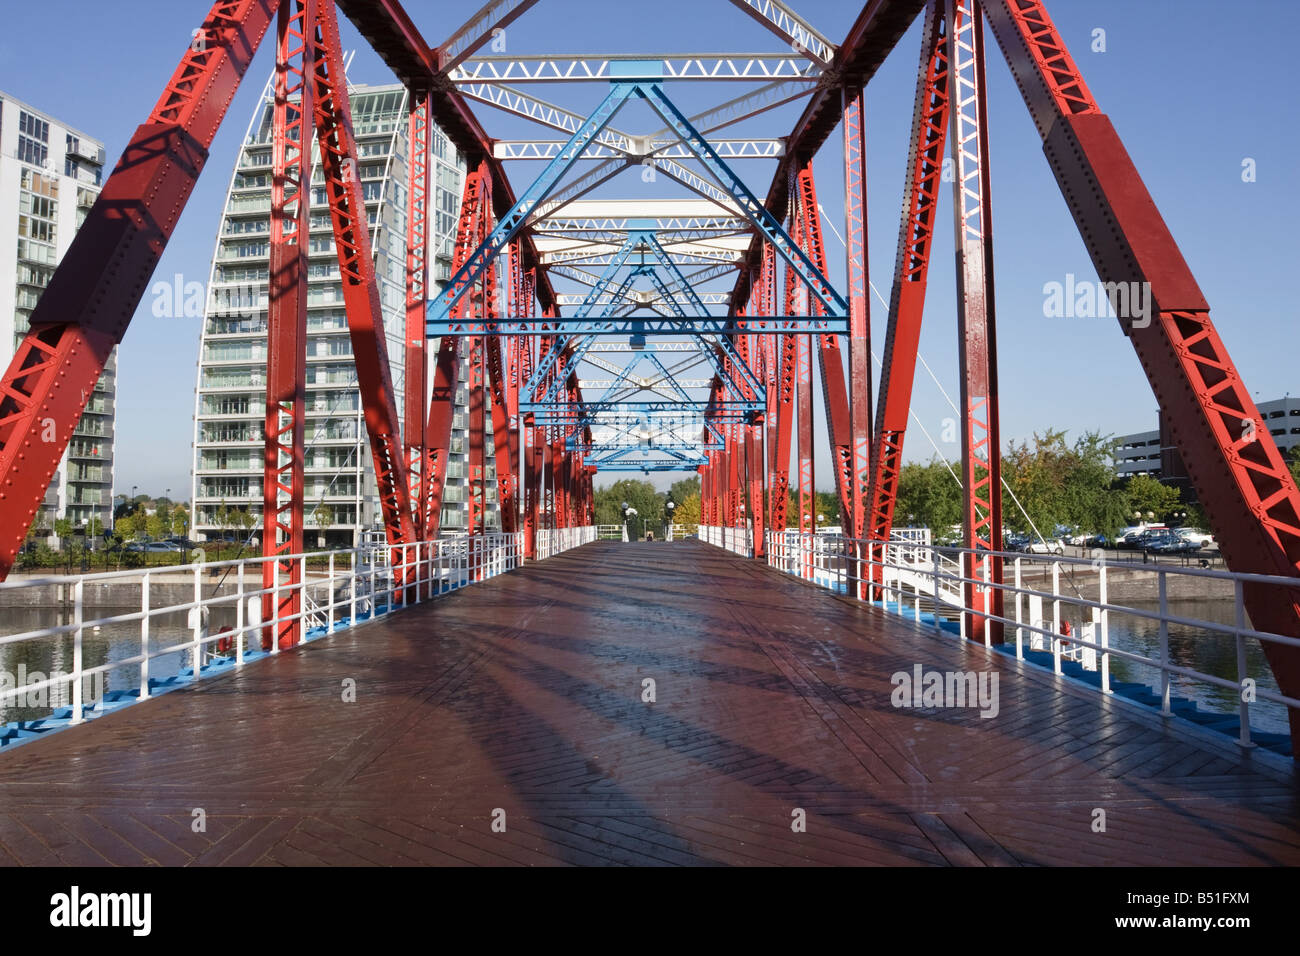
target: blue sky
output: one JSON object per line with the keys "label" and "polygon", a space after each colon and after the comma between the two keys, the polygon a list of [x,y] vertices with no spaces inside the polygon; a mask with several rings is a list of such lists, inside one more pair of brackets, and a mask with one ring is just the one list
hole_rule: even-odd
{"label": "blue sky", "polygon": [[[1281,0],[1239,0],[1230,13],[1211,0],[1057,0],[1048,6],[1103,110],[1109,114],[1212,307],[1218,329],[1256,400],[1269,400],[1300,387],[1292,357],[1298,307],[1290,285],[1298,262],[1300,102],[1290,57],[1273,52],[1292,7]],[[1005,443],[1051,427],[1121,433],[1155,427],[1156,402],[1132,350],[1113,319],[1045,319],[1042,289],[1047,282],[1096,278],[1001,53],[990,36],[988,71],[1002,431]],[[7,0],[0,42],[0,87],[105,142],[111,168],[131,133],[147,116],[208,5],[202,0],[136,0],[107,4],[55,0],[23,5]],[[198,318],[154,318],[146,295],[119,352],[117,486],[188,498]],[[510,53],[776,51],[777,40],[724,0],[670,0],[644,5],[609,4],[598,0],[543,0],[506,31]],[[918,20],[867,90],[869,274],[884,298],[889,299],[919,40]],[[201,178],[154,278],[206,282],[226,184],[249,118],[271,67],[272,45],[265,43],[236,97]],[[958,394],[950,195],[943,195],[920,352],[950,395]],[[406,4],[427,38],[437,43],[479,6],[479,0]],[[815,160],[819,198],[842,232],[842,161],[837,132]],[[939,441],[950,409],[924,370],[919,368],[912,407],[945,453],[955,458],[959,447]],[[833,41],[842,38],[857,12],[854,3],[799,0],[794,7]],[[344,19],[344,43],[359,50],[350,72],[353,82],[387,83],[392,77]],[[736,135],[785,135],[798,111],[789,107],[735,129]],[[600,100],[599,85],[536,91],[579,112]],[[693,110],[739,93],[730,87],[681,90],[681,106]],[[487,107],[477,110],[491,136],[517,136],[525,129]],[[760,197],[767,192],[772,166],[764,160],[737,166]],[[619,116],[618,126],[636,134],[661,126],[637,107]],[[827,246],[833,281],[843,280],[843,249],[828,229]],[[915,429],[907,440],[908,458],[927,460],[935,451]],[[873,337],[877,351],[884,339],[885,310],[872,299]],[[1240,164],[1255,159],[1258,180],[1244,184]],[[1106,51],[1090,52],[1094,29],[1106,30]],[[536,165],[515,164],[517,192]],[[609,195],[635,195],[625,182]],[[681,195],[663,183],[661,196]],[[818,471],[829,480],[822,451]],[[528,135],[555,138],[536,127]]]}

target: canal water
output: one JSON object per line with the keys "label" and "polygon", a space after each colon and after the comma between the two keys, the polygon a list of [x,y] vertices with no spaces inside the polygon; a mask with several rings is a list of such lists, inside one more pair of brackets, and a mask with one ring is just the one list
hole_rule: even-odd
{"label": "canal water", "polygon": [[[1175,664],[1237,681],[1235,637],[1171,623],[1169,630],[1170,657]],[[0,645],[0,680],[32,682],[34,671],[47,676],[53,671],[72,672],[73,638],[68,636]],[[125,622],[83,632],[83,654],[86,667],[130,659],[140,653],[139,622]],[[1159,658],[1159,628],[1157,622],[1111,611],[1109,632],[1111,647]],[[1195,700],[1202,709],[1234,714],[1239,700],[1233,691],[1174,675],[1171,682],[1174,695]],[[52,690],[47,700],[0,702],[0,723],[38,718],[72,702],[70,683]],[[1170,614],[1231,625],[1235,619],[1231,599],[1207,598],[1170,601]],[[56,612],[49,608],[9,608],[0,609],[0,635],[52,626]],[[151,647],[156,649],[190,640],[185,611],[155,617],[151,622]],[[1286,708],[1262,699],[1251,705],[1251,725],[1258,730],[1288,734]],[[1112,680],[1145,683],[1159,690],[1159,672],[1154,668],[1112,656]],[[1277,686],[1257,641],[1246,640],[1247,673],[1263,688],[1277,692]],[[149,676],[166,679],[191,665],[191,652],[183,649],[150,660]],[[103,692],[137,688],[141,680],[138,663],[108,669]],[[234,607],[214,607],[209,631],[235,623]],[[134,608],[95,608],[95,617],[130,613]],[[1133,599],[1124,603],[1138,609],[1156,611],[1156,602]],[[85,684],[83,694],[88,701],[98,688]],[[70,612],[62,612],[57,623],[68,623]]]}
{"label": "canal water", "polygon": [[[35,683],[57,672],[68,676],[73,672],[74,638],[71,634],[0,645],[0,690]],[[89,668],[137,657],[142,652],[139,620],[101,625],[99,629],[84,628],[82,641],[83,667]],[[72,703],[72,681],[64,681],[46,691],[31,692],[28,700],[8,698],[0,702],[0,723],[40,718]],[[68,624],[72,621],[71,611],[45,607],[7,607],[0,610],[0,636]],[[187,625],[188,611],[155,614],[150,621],[150,650],[155,651],[192,640],[192,631]],[[88,677],[83,683],[83,699],[88,702],[103,693],[139,688],[141,674],[139,662],[109,669],[101,681]],[[192,650],[185,649],[151,658],[147,669],[151,679],[165,679],[192,665]],[[208,624],[210,633],[223,626],[236,624],[236,609],[231,606],[213,606]],[[85,616],[98,619],[137,612],[140,607],[109,607],[98,605]]]}

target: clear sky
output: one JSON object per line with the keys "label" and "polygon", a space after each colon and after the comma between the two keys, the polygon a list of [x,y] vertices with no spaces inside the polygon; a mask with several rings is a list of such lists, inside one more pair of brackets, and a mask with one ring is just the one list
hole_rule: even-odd
{"label": "clear sky", "polygon": [[[1295,9],[1287,0],[1239,0],[1228,8],[1211,0],[1054,0],[1048,6],[1095,96],[1118,130],[1212,308],[1219,331],[1257,401],[1277,398],[1300,386],[1293,349],[1300,309],[1290,284],[1300,263],[1296,224],[1300,219],[1300,99],[1291,55],[1276,52]],[[1132,350],[1113,319],[1044,318],[1044,284],[1097,278],[1044,158],[1038,137],[999,51],[990,35],[988,70],[997,315],[1003,440],[1023,439],[1048,427],[1121,433],[1155,428],[1156,402]],[[134,128],[145,119],[209,5],[203,0],[124,0],[118,3],[0,0],[0,87],[105,142],[111,169]],[[154,317],[147,294],[119,351],[117,489],[188,497],[199,319]],[[594,0],[543,0],[506,31],[508,53],[777,51],[778,41],[725,0],[670,0],[636,5]],[[889,297],[919,45],[919,19],[881,69],[868,91],[869,271],[882,296]],[[154,277],[206,283],[224,194],[244,130],[271,68],[272,44],[265,43],[232,106],[203,175]],[[920,352],[949,394],[958,394],[950,194],[943,195]],[[409,1],[406,7],[429,40],[439,42],[479,7],[479,0]],[[958,446],[940,441],[951,410],[924,370],[919,368],[913,407],[944,453],[956,458]],[[816,160],[819,198],[842,232],[842,159],[837,132]],[[793,7],[837,43],[855,18],[857,5],[843,0],[795,0]],[[358,51],[350,75],[353,82],[389,83],[391,76],[344,19],[344,42]],[[733,130],[738,135],[785,135],[798,110],[789,107]],[[539,95],[579,110],[599,102],[600,89],[586,86],[537,89]],[[729,86],[681,91],[688,112],[739,93]],[[477,110],[491,136],[517,136],[525,129],[486,107]],[[771,161],[746,161],[738,167],[761,197],[771,181]],[[631,133],[650,132],[663,125],[631,108],[617,123]],[[843,248],[828,229],[827,249],[835,282],[843,277]],[[935,451],[915,429],[907,441],[908,458],[927,460]],[[873,334],[877,352],[884,339],[885,310],[872,299]],[[518,192],[539,166],[518,163],[512,173]],[[1242,161],[1255,160],[1256,182],[1242,182]],[[1091,52],[1095,29],[1105,30],[1105,52]],[[609,195],[631,196],[628,183]],[[527,135],[556,138],[534,126]],[[823,450],[818,469],[828,479]]]}

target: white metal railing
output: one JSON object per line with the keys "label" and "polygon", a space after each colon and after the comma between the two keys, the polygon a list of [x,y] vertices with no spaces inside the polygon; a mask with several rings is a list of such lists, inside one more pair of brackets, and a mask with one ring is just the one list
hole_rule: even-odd
{"label": "white metal railing", "polygon": [[598,540],[622,540],[624,536],[624,525],[620,524],[607,524],[596,526]]}
{"label": "white metal railing", "polygon": [[[955,621],[957,636],[965,638],[969,620],[976,616],[1014,630],[1015,656],[1023,661],[1026,650],[1050,651],[1054,673],[1062,675],[1062,663],[1070,659],[1099,674],[1101,693],[1112,693],[1112,657],[1156,670],[1161,713],[1171,717],[1171,685],[1175,678],[1229,690],[1238,702],[1239,743],[1251,746],[1250,708],[1252,701],[1268,701],[1286,708],[1300,708],[1300,701],[1263,686],[1247,665],[1246,641],[1253,639],[1265,644],[1300,646],[1300,639],[1251,628],[1244,608],[1243,591],[1247,585],[1283,588],[1294,601],[1300,586],[1295,578],[1180,567],[1126,565],[1112,570],[1103,558],[1029,557],[1019,553],[933,547],[926,537],[899,535],[887,543],[786,531],[766,532],[766,564],[836,591],[867,600],[920,623],[926,620],[941,634]],[[1236,652],[1236,681],[1173,662],[1168,634],[1171,625],[1232,637]],[[1168,604],[1173,574],[1203,591],[1210,581],[1231,583],[1234,611],[1232,623],[1170,614]],[[1113,617],[1121,615],[1154,623],[1158,629],[1158,656],[1112,646],[1109,636]],[[1116,570],[1154,584],[1157,606],[1155,611],[1108,601],[1108,580]],[[744,554],[722,531],[729,529],[701,528],[701,540]],[[1026,579],[1034,574],[1050,575],[1051,590],[1030,587]],[[1002,559],[1005,578],[1000,585],[992,581],[992,561]],[[1081,619],[1079,628],[1069,634],[1062,633],[1062,622],[1073,616]],[[1001,591],[1004,606],[1001,614],[995,613],[994,593]],[[1097,600],[1083,596],[1080,584],[1096,590]],[[968,609],[962,595],[968,590],[976,607]],[[1063,573],[1069,577],[1071,589],[1062,588]]]}
{"label": "white metal railing", "polygon": [[[11,678],[0,683],[0,707],[36,697],[71,704],[69,723],[81,723],[97,700],[87,700],[86,689],[105,685],[110,671],[137,668],[139,700],[150,697],[150,664],[165,655],[181,654],[190,666],[180,674],[198,676],[213,666],[241,665],[251,656],[261,656],[263,635],[270,641],[270,655],[280,652],[275,636],[290,626],[299,641],[324,635],[346,624],[380,616],[521,567],[524,557],[524,532],[453,537],[404,545],[369,543],[357,548],[267,558],[258,556],[235,560],[68,576],[49,576],[0,582],[0,606],[41,605],[39,598],[25,601],[20,591],[56,587],[68,590],[70,618],[66,623],[0,635],[0,647],[71,638],[71,668],[20,683]],[[138,652],[93,666],[84,663],[85,636],[110,626],[134,625],[139,627]],[[594,526],[538,531],[536,540],[538,560],[595,539]],[[136,587],[128,600],[114,600],[113,613],[102,614],[85,599],[102,585]],[[184,587],[190,599],[154,606],[152,598],[162,583]],[[235,623],[215,630],[211,626],[216,611]],[[295,589],[300,599],[299,611],[289,614]],[[295,566],[297,582],[290,581],[289,566]],[[269,564],[271,569],[264,585],[263,569]],[[120,613],[122,606],[139,609]]]}
{"label": "white metal railing", "polygon": [[581,526],[550,529],[540,529],[535,532],[535,546],[536,560],[543,560],[561,552],[598,540],[598,526]]}
{"label": "white metal railing", "polygon": [[726,526],[718,526],[698,525],[698,532],[700,539],[705,542],[725,549],[737,554],[747,557],[753,557],[753,533],[751,527],[737,528]]}

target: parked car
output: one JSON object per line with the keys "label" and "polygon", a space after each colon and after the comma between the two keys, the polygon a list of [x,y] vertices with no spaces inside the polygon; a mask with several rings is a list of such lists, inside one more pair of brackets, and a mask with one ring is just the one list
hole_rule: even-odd
{"label": "parked car", "polygon": [[1151,552],[1168,545],[1184,541],[1181,537],[1171,530],[1162,528],[1163,529],[1149,529],[1136,537],[1136,546],[1141,550]]}
{"label": "parked car", "polygon": [[1148,550],[1157,554],[1170,554],[1189,553],[1201,550],[1195,541],[1177,534],[1171,534],[1154,542]]}
{"label": "parked car", "polygon": [[1122,529],[1117,533],[1112,543],[1115,548],[1130,548],[1135,546],[1135,538],[1146,529],[1142,526],[1130,526]]}
{"label": "parked car", "polygon": [[182,553],[186,550],[180,545],[168,541],[156,541],[147,543],[144,547],[144,551],[148,553]]}
{"label": "parked car", "polygon": [[1176,533],[1183,538],[1194,543],[1198,549],[1211,547],[1215,542],[1213,535],[1198,528],[1190,527],[1184,527],[1176,529]]}
{"label": "parked car", "polygon": [[1044,540],[1038,540],[1030,541],[1024,549],[1027,553],[1034,554],[1048,554],[1063,555],[1065,549],[1063,540],[1056,538],[1049,538]]}

